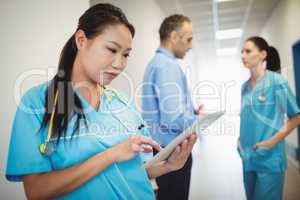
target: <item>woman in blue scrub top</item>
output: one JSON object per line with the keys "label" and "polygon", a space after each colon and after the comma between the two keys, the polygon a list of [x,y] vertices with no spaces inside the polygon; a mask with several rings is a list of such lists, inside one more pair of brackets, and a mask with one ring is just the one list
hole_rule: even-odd
{"label": "woman in blue scrub top", "polygon": [[196,135],[192,135],[178,147],[167,160],[146,169],[142,165],[151,154],[152,148],[159,149],[159,144],[150,138],[140,114],[125,95],[107,88],[108,84],[123,71],[127,64],[127,59],[130,53],[134,29],[120,9],[110,4],[98,4],[88,9],[80,18],[77,30],[63,48],[60,59],[58,72],[50,82],[42,84],[31,89],[24,95],[17,109],[13,125],[8,157],[6,176],[9,181],[23,181],[26,195],[29,199],[126,199],[135,200],[155,198],[149,179],[182,168],[196,140]]}
{"label": "woman in blue scrub top", "polygon": [[[244,184],[246,195],[248,200],[274,200],[283,198],[283,193],[284,177],[287,166],[287,160],[285,152],[285,145],[284,138],[288,135],[300,124],[300,111],[296,101],[295,97],[292,93],[287,81],[278,73],[268,70],[268,61],[265,68],[262,64],[267,60],[279,60],[279,58],[268,58],[268,56],[275,55],[264,39],[259,37],[251,37],[245,41],[242,51],[242,60],[245,67],[249,69],[251,77],[242,86],[242,105],[240,119],[240,134],[238,150],[242,159],[243,167]],[[287,120],[284,119],[287,115]]]}

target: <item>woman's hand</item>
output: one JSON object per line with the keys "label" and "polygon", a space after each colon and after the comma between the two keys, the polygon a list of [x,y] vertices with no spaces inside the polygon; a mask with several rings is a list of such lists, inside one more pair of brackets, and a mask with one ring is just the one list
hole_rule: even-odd
{"label": "woman's hand", "polygon": [[273,140],[269,139],[270,140],[263,141],[258,143],[253,146],[253,149],[256,150],[258,148],[271,148],[276,144]]}
{"label": "woman's hand", "polygon": [[108,150],[111,158],[113,162],[120,162],[128,160],[134,157],[137,153],[141,152],[148,153],[152,152],[152,147],[159,151],[160,149],[161,148],[159,144],[149,137],[148,137],[137,135],[131,137],[123,142],[109,149]]}
{"label": "woman's hand", "polygon": [[297,114],[295,115],[287,121],[283,127],[269,139],[265,141],[256,144],[252,147],[255,149],[260,147],[271,148],[275,145],[282,140],[284,140],[296,127],[300,125],[300,114]]}
{"label": "woman's hand", "polygon": [[181,169],[184,165],[188,158],[197,139],[197,137],[195,133],[194,133],[191,135],[179,145],[176,147],[174,151],[168,159],[164,162],[165,167],[171,171],[173,171]]}
{"label": "woman's hand", "polygon": [[172,154],[170,156],[166,161],[162,161],[154,165],[152,165],[147,168],[146,168],[148,175],[150,179],[155,178],[172,171],[178,170],[183,167],[186,162],[188,158],[197,139],[197,137],[195,133],[189,136],[189,137],[176,147]]}

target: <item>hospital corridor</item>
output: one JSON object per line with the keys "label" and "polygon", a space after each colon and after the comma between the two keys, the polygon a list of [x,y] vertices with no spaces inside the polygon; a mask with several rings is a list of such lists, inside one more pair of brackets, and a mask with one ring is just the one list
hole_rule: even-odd
{"label": "hospital corridor", "polygon": [[300,200],[300,0],[75,0],[26,0],[0,0],[0,7],[0,73],[1,103],[0,128],[0,200],[46,199],[148,200]]}

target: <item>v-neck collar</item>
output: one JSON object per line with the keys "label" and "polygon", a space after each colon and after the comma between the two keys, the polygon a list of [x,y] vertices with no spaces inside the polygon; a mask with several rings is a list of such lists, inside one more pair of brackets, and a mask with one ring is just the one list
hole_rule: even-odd
{"label": "v-neck collar", "polygon": [[248,81],[247,88],[251,91],[249,92],[254,93],[260,86],[262,82],[266,80],[269,75],[270,72],[267,70],[266,69],[266,73],[260,78],[259,79],[256,84],[254,88],[252,88],[251,77],[250,77]]}
{"label": "v-neck collar", "polygon": [[79,97],[83,105],[84,109],[87,109],[86,112],[90,112],[91,111],[97,113],[101,113],[102,110],[103,112],[103,107],[105,99],[104,96],[104,94],[102,93],[99,100],[100,100],[100,103],[98,107],[98,110],[97,110],[91,106],[89,102],[84,98],[76,88],[72,85],[72,87],[75,92]]}

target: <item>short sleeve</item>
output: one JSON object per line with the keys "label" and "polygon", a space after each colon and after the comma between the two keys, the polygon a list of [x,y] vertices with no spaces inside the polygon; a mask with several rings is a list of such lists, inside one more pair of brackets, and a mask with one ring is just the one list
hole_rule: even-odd
{"label": "short sleeve", "polygon": [[291,118],[297,114],[299,114],[300,112],[299,106],[298,105],[296,101],[296,98],[292,92],[289,86],[287,81],[284,81],[280,84],[279,89],[280,90],[276,90],[276,95],[279,100],[279,104],[280,108],[281,111],[287,114],[288,118]]}
{"label": "short sleeve", "polygon": [[41,154],[39,150],[39,145],[44,142],[43,138],[40,131],[41,121],[43,113],[41,111],[37,106],[36,102],[39,96],[43,94],[36,93],[37,89],[28,92],[22,97],[21,103],[18,107],[14,119],[11,134],[8,156],[6,174],[6,178],[10,181],[21,181],[22,175],[39,173],[52,171],[52,168],[49,159]]}
{"label": "short sleeve", "polygon": [[244,96],[246,95],[247,91],[248,81],[244,82],[241,86],[241,94],[240,92],[241,96],[240,102],[241,104],[241,109],[243,106]]}

